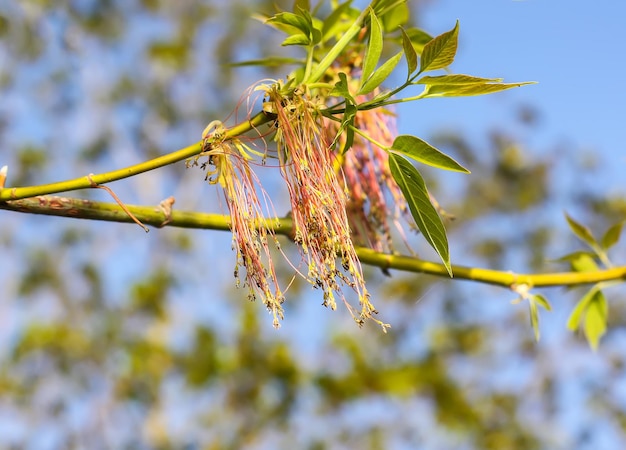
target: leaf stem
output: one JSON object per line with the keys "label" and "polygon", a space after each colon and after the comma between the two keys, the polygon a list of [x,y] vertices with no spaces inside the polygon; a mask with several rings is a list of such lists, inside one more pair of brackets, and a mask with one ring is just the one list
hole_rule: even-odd
{"label": "leaf stem", "polygon": [[381,149],[387,151],[389,150],[389,147],[379,142],[372,138],[368,135],[363,132],[356,127],[349,125],[349,128],[353,130],[354,132],[370,142]]}

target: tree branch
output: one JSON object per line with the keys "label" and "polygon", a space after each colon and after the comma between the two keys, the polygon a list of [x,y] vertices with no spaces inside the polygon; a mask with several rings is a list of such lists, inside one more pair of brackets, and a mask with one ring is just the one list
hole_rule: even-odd
{"label": "tree branch", "polygon": [[[609,281],[626,280],[626,266],[617,267],[591,272],[569,272],[538,274],[524,274],[454,265],[452,268],[455,279],[467,280],[510,288],[522,285],[530,287],[573,286]],[[133,219],[117,204],[72,198],[53,196],[40,196],[33,198],[0,202],[0,209],[26,213],[116,222],[132,223]],[[226,215],[171,210],[175,199],[169,198],[157,206],[145,206],[125,205],[128,210],[143,223],[155,227],[171,226],[176,227],[230,231],[230,217]],[[356,247],[357,255],[362,263],[386,269],[393,269],[411,272],[428,274],[448,278],[448,272],[444,265],[407,256],[381,253],[362,247]],[[292,221],[288,218],[271,218],[258,225],[273,229],[276,234],[292,237]]]}
{"label": "tree branch", "polygon": [[[101,174],[91,174],[75,179],[43,185],[23,187],[3,188],[0,184],[0,201],[16,200],[39,196],[95,187],[99,185],[119,180],[162,167],[193,157],[202,151],[202,142],[198,142],[183,149],[125,168]],[[224,140],[232,139],[254,129],[263,124],[272,121],[272,117],[260,112],[248,120],[226,130]]]}

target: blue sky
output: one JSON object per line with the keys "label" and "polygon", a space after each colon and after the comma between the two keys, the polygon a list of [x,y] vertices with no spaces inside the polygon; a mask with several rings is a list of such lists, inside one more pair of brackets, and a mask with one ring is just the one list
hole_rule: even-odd
{"label": "blue sky", "polygon": [[452,28],[455,19],[459,19],[461,25],[459,53],[452,67],[453,72],[492,77],[503,77],[507,81],[536,81],[540,84],[490,96],[429,102],[427,114],[420,116],[419,127],[429,131],[448,123],[469,131],[481,129],[511,117],[511,105],[526,103],[536,106],[541,113],[542,126],[536,139],[538,144],[567,140],[577,147],[592,147],[606,156],[618,156],[619,163],[612,167],[621,173],[626,167],[624,144],[626,140],[626,90],[620,87],[620,79],[626,68],[623,31],[626,18],[626,2],[615,1],[589,2],[521,0],[494,0],[475,2],[460,0],[440,0],[426,8],[422,20],[423,28],[435,35]]}

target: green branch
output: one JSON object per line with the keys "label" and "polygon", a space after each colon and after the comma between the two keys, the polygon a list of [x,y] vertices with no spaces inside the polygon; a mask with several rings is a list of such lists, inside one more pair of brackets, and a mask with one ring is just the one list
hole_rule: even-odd
{"label": "green branch", "polygon": [[304,79],[302,84],[306,85],[317,82],[322,78],[328,69],[345,49],[355,36],[360,32],[363,23],[370,11],[370,7],[364,9],[359,16],[345,32],[332,48],[328,50],[327,54],[325,56],[318,64],[309,75],[309,76]]}
{"label": "green branch", "polygon": [[[0,189],[0,201],[15,200],[82,189],[86,189],[126,178],[178,162],[194,156],[202,151],[202,142],[198,142],[183,149],[131,166],[121,169],[101,174],[92,174],[70,180],[37,186],[19,187]],[[250,119],[226,130],[225,140],[234,138],[254,129],[270,121],[272,117],[260,112]]]}
{"label": "green branch", "polygon": [[[590,272],[569,272],[538,274],[522,274],[461,266],[452,266],[454,278],[511,288],[522,285],[533,287],[572,286],[591,284],[609,281],[626,280],[626,266],[617,267]],[[5,202],[0,202],[0,209],[27,213],[106,221],[132,223],[132,219],[118,204],[54,196],[38,197]],[[230,216],[224,215],[172,210],[173,198],[164,200],[159,206],[141,206],[125,205],[128,211],[144,224],[156,227],[171,226],[176,227],[230,231]],[[362,263],[380,268],[427,274],[449,278],[449,273],[444,265],[407,256],[381,253],[367,248],[357,247],[357,255]],[[270,227],[278,234],[290,237],[292,233],[292,221],[288,218],[272,219],[266,220],[263,226]]]}

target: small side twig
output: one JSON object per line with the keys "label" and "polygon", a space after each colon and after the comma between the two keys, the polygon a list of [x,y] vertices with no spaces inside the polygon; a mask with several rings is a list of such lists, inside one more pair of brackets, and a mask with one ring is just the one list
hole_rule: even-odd
{"label": "small side twig", "polygon": [[134,216],[126,206],[112,190],[107,186],[96,184],[92,179],[93,174],[88,174],[87,178],[90,182],[91,188],[97,188],[102,189],[109,193],[111,196],[125,213],[137,224],[144,229],[145,232],[148,233],[150,229],[146,226]]}

